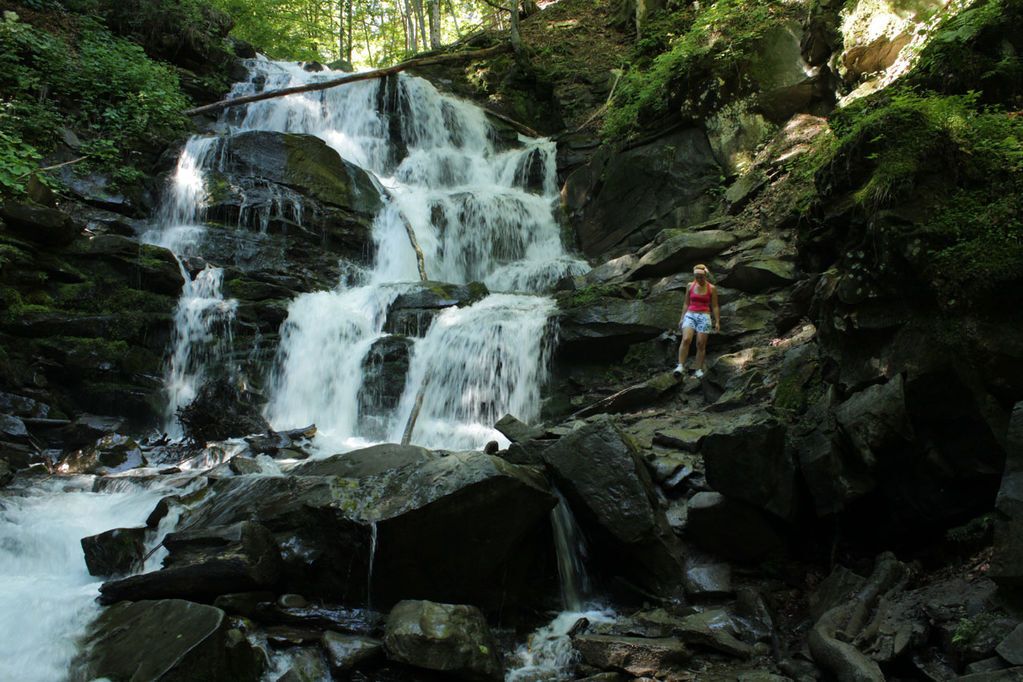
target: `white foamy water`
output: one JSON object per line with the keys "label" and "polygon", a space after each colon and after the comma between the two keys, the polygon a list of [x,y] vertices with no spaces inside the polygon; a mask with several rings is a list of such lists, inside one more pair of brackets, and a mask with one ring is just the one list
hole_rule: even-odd
{"label": "white foamy water", "polygon": [[[163,493],[154,490],[96,494],[83,491],[91,488],[91,477],[64,478],[36,481],[22,491],[6,491],[0,502],[0,630],[0,679],[22,682],[51,682],[64,679],[76,650],[76,638],[81,636],[100,608],[95,602],[102,580],[88,574],[80,541],[84,537],[119,527],[141,526]],[[62,492],[66,486],[78,491]]]}
{"label": "white foamy water", "polygon": [[[424,395],[412,442],[430,447],[477,448],[492,440],[505,440],[491,426],[507,412],[527,421],[538,415],[540,386],[545,381],[551,341],[547,321],[555,306],[541,295],[566,274],[582,272],[587,266],[564,252],[554,211],[558,201],[553,142],[520,138],[513,146],[503,144],[479,107],[441,94],[425,80],[404,76],[256,103],[229,116],[228,121],[242,130],[270,130],[317,135],[346,159],[370,171],[386,190],[385,205],[373,223],[376,256],[360,287],[301,295],[292,302],[282,336],[267,415],[275,428],[297,428],[314,422],[319,427],[318,442],[326,451],[362,446],[374,438],[359,410],[366,355],[383,336],[387,310],[396,295],[419,281],[416,257],[406,230],[410,225],[424,254],[426,272],[431,280],[454,283],[484,282],[496,294],[463,309],[448,309],[438,315],[423,338],[415,340],[405,389],[398,406],[384,420],[389,439],[399,441],[418,394]],[[296,65],[254,61],[254,75],[269,90],[336,76],[331,73],[309,74]],[[236,87],[237,95],[252,93],[256,86],[247,84]]]}

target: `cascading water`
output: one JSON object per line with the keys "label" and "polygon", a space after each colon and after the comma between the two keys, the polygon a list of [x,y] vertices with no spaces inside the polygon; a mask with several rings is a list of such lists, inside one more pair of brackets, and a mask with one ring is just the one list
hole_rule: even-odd
{"label": "cascading water", "polygon": [[[387,203],[373,224],[376,258],[360,286],[302,295],[292,302],[282,333],[268,416],[275,428],[295,428],[316,422],[322,443],[341,450],[364,444],[374,436],[358,412],[365,356],[384,333],[387,309],[397,295],[414,286],[419,279],[415,253],[409,241],[406,222],[415,233],[431,280],[454,283],[483,282],[496,293],[470,306],[441,313],[414,346],[405,391],[383,432],[397,441],[420,391],[425,398],[413,441],[431,447],[472,448],[501,437],[491,426],[506,412],[527,420],[538,414],[540,384],[545,380],[550,341],[548,320],[554,304],[540,295],[566,274],[579,272],[587,266],[564,253],[553,211],[557,201],[553,143],[545,140],[520,140],[515,148],[498,150],[498,135],[479,108],[438,93],[427,81],[405,76],[397,79],[365,83],[257,103],[230,119],[238,128],[316,134],[347,159],[374,173],[387,192]],[[254,80],[274,89],[305,83],[331,74],[311,74],[295,66],[260,61],[253,63]],[[254,85],[238,86],[236,94],[246,94]],[[396,101],[390,112],[380,109],[385,101]]]}
{"label": "cascading water", "polygon": [[175,313],[172,346],[165,379],[167,399],[165,430],[175,438],[182,435],[176,416],[178,409],[190,403],[195,396],[204,377],[207,366],[213,365],[230,353],[232,324],[238,302],[230,299],[225,300],[222,291],[222,269],[206,265],[193,278],[182,260],[195,255],[205,230],[202,222],[206,197],[204,170],[216,156],[218,145],[216,138],[195,136],[187,142],[180,156],[159,214],[156,228],[145,233],[142,240],[169,248],[178,260],[184,284]]}

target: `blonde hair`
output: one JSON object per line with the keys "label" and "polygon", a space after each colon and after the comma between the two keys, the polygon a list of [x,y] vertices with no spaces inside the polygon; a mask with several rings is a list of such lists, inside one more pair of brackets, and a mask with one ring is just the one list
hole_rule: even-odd
{"label": "blonde hair", "polygon": [[703,264],[698,264],[693,267],[693,270],[703,270],[707,278],[708,282],[711,280],[711,272],[707,266]]}

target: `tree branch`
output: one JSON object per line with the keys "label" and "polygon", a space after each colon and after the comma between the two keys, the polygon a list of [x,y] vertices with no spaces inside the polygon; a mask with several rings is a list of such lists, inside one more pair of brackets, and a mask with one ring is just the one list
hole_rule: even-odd
{"label": "tree branch", "polygon": [[187,110],[183,113],[189,117],[217,111],[227,108],[298,93],[325,90],[353,82],[380,78],[412,68],[438,64],[484,58],[510,50],[510,45],[503,44],[492,47],[478,50],[445,54],[411,59],[389,67],[347,75],[336,79],[287,88],[221,101]]}

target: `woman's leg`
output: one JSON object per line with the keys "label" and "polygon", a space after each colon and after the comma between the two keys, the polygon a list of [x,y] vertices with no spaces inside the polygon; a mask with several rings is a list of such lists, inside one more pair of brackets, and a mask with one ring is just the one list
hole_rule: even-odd
{"label": "woman's leg", "polygon": [[683,330],[683,336],[679,348],[678,354],[679,364],[684,366],[685,363],[688,356],[689,348],[693,338],[694,333],[694,329],[690,327],[685,327]]}
{"label": "woman's leg", "polygon": [[697,369],[703,369],[705,358],[707,342],[709,337],[709,333],[697,333],[697,352],[695,365]]}

